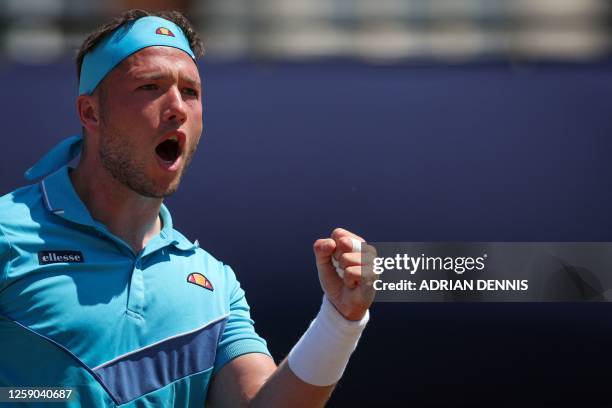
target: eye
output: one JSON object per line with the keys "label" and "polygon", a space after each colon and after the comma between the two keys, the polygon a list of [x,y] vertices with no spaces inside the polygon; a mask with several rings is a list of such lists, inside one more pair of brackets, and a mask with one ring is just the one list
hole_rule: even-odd
{"label": "eye", "polygon": [[184,88],[183,91],[184,92],[189,95],[191,96],[198,97],[199,94],[197,90],[193,88]]}
{"label": "eye", "polygon": [[146,84],[139,87],[138,88],[138,89],[145,90],[157,90],[158,88],[159,87],[155,84]]}

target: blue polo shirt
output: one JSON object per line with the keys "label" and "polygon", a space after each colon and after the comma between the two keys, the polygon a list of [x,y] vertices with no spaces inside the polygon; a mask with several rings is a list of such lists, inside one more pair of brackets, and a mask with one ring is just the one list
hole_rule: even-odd
{"label": "blue polo shirt", "polygon": [[233,358],[246,353],[270,354],[263,339],[255,333],[244,293],[232,270],[173,229],[170,214],[163,204],[159,213],[164,227],[138,254],[101,224],[93,219],[73,188],[66,165],[38,183],[24,187],[0,198],[0,387],[74,387],[77,397],[63,404],[41,404],[41,406],[134,407],[204,407],[210,377]]}

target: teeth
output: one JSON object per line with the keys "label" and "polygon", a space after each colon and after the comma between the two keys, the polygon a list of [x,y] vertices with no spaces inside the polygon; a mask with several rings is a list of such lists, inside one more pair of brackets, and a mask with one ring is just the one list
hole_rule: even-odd
{"label": "teeth", "polygon": [[174,141],[178,141],[178,137],[175,135],[176,136],[171,136],[168,140]]}

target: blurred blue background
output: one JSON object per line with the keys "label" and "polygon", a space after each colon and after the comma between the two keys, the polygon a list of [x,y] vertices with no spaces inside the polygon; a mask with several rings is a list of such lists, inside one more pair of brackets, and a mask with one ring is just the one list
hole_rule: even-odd
{"label": "blurred blue background", "polygon": [[[200,149],[177,194],[167,201],[178,229],[236,270],[245,289],[259,330],[280,362],[316,314],[321,295],[311,250],[313,241],[341,225],[373,241],[612,241],[612,180],[611,141],[612,60],[610,56],[610,5],[604,0],[519,1],[429,0],[339,1],[261,0],[80,2],[20,0],[1,3],[2,41],[0,118],[3,124],[0,194],[24,184],[22,173],[61,138],[81,131],[75,112],[76,80],[72,55],[89,30],[126,7],[184,9],[197,26],[210,52],[200,63],[205,95],[204,133]],[[419,406],[605,406],[609,400],[607,390],[612,308],[609,304],[376,304],[367,330],[329,406],[390,407]]]}

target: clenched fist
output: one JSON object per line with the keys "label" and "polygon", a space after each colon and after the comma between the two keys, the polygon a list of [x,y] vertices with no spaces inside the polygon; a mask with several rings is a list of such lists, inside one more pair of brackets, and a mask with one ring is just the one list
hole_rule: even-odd
{"label": "clenched fist", "polygon": [[[331,233],[331,238],[319,239],[313,245],[320,283],[328,299],[341,314],[348,320],[359,320],[364,316],[374,299],[375,291],[373,287],[372,261],[376,254],[375,248],[366,244],[364,239],[342,228],[337,228]],[[342,277],[337,273],[332,261],[333,256],[344,272]],[[353,239],[361,242],[361,253],[356,251],[353,244]]]}

